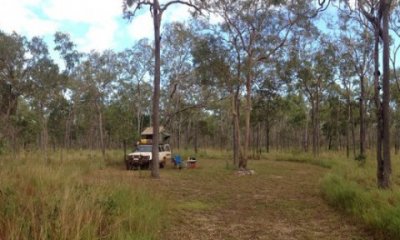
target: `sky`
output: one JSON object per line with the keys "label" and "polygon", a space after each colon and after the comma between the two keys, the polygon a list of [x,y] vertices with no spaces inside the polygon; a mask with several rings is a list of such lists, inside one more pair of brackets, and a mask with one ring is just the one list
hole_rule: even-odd
{"label": "sky", "polygon": [[[53,47],[54,32],[58,31],[69,33],[73,42],[77,45],[79,51],[86,52],[93,50],[102,51],[108,49],[112,49],[119,51],[129,47],[133,45],[134,41],[146,37],[152,39],[153,31],[151,15],[148,9],[140,11],[131,23],[122,17],[122,0],[0,0],[0,30],[9,33],[16,32],[21,35],[28,37],[38,36],[43,37],[48,44],[50,49]],[[190,18],[190,14],[186,6],[175,5],[173,9],[169,9],[164,13],[163,20],[164,23],[175,21],[184,21]]]}

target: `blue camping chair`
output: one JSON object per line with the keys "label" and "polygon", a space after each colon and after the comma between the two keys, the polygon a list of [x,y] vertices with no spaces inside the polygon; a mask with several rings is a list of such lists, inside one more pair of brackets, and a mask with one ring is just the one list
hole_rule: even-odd
{"label": "blue camping chair", "polygon": [[175,155],[173,159],[174,159],[174,166],[179,168],[180,170],[182,167],[182,160],[180,155]]}

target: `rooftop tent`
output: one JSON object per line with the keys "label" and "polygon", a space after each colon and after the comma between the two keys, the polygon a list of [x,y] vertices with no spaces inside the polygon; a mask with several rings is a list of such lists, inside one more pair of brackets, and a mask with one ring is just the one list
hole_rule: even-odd
{"label": "rooftop tent", "polygon": [[[141,141],[144,140],[149,143],[152,141],[148,141],[153,139],[153,128],[151,127],[147,127],[141,134]],[[166,142],[170,138],[170,134],[166,132],[164,127],[160,126],[159,129],[160,138],[160,142]]]}

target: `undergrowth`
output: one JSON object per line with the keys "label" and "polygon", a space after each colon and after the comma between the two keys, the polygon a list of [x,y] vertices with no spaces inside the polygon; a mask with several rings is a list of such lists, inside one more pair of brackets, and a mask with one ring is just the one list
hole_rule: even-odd
{"label": "undergrowth", "polygon": [[[13,160],[2,158],[0,164],[0,239],[159,239],[159,233],[163,226],[163,214],[166,210],[166,204],[159,195],[139,186],[132,186],[127,183],[115,181],[86,181],[87,175],[96,170],[104,168],[108,161],[103,161],[100,154],[94,154],[87,151],[76,151],[68,153],[68,158],[60,159],[58,154],[51,155],[51,161],[44,161],[38,153],[24,154]],[[119,153],[114,156],[110,152],[108,163],[112,163],[114,157],[120,160]]]}
{"label": "undergrowth", "polygon": [[[399,169],[393,164],[392,183],[392,188],[388,190],[382,190],[377,187],[376,174],[376,159],[371,153],[361,165],[359,161],[348,159],[344,156],[339,154],[331,159],[334,164],[332,169],[321,181],[321,191],[324,198],[334,207],[365,223],[368,229],[374,232],[377,239],[400,239],[400,206]],[[398,161],[398,156],[393,156],[393,163]]]}

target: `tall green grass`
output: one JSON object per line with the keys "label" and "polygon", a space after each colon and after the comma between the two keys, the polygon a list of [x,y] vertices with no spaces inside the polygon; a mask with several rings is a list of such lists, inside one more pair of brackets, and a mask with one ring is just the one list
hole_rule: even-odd
{"label": "tall green grass", "polygon": [[[85,151],[68,152],[68,157],[61,160],[58,153],[51,156],[51,161],[44,161],[37,152],[24,154],[13,160],[4,157],[0,161],[0,239],[160,239],[159,233],[164,225],[165,221],[164,217],[167,204],[160,195],[143,187],[127,182],[104,178],[100,181],[90,176],[92,172],[104,168],[105,164],[100,155]],[[108,162],[118,161],[122,163],[119,151],[115,156],[110,154]]]}
{"label": "tall green grass", "polygon": [[388,190],[382,190],[377,188],[376,171],[376,161],[373,153],[368,154],[366,161],[362,164],[358,161],[351,159],[347,159],[344,155],[340,153],[330,159],[334,163],[331,170],[321,181],[321,191],[324,198],[333,206],[348,214],[357,220],[364,222],[368,228],[374,232],[377,239],[400,239],[400,190],[399,183],[400,169],[396,167],[396,163],[400,160],[399,156],[392,155],[393,161],[392,188]]}

